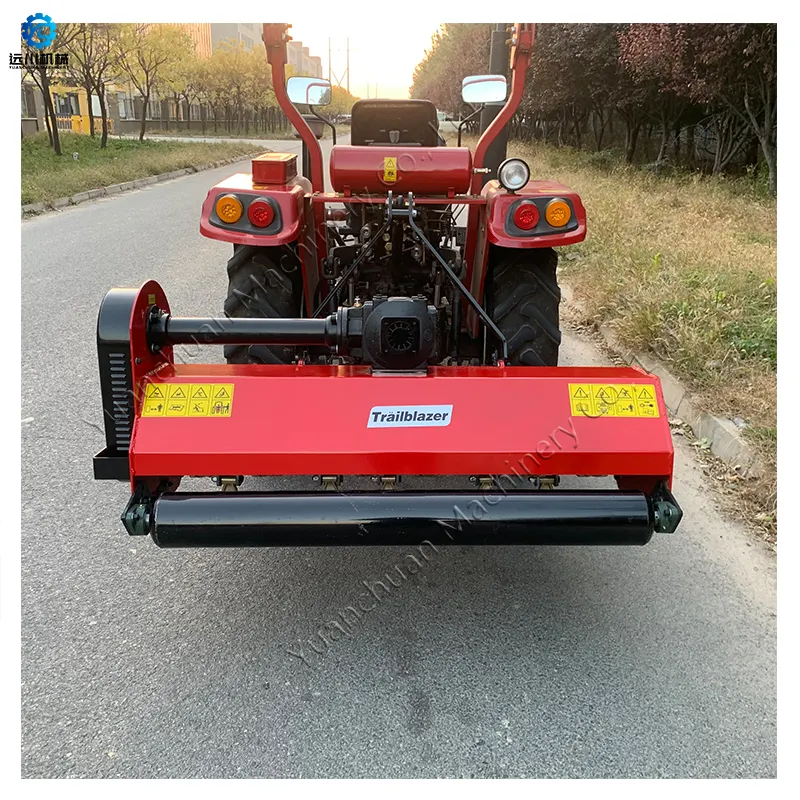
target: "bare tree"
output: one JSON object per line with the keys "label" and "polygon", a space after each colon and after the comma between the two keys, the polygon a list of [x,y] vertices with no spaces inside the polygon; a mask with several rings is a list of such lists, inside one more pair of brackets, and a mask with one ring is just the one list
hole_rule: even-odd
{"label": "bare tree", "polygon": [[[25,69],[32,78],[42,94],[45,106],[45,122],[49,137],[50,144],[57,155],[61,155],[61,148],[56,114],[52,98],[51,87],[51,77],[56,66],[53,52],[28,45],[26,41],[22,46]],[[68,47],[75,32],[67,25],[59,27],[58,45],[62,47]]]}
{"label": "bare tree", "polygon": [[71,59],[70,73],[75,81],[83,87],[86,93],[88,108],[90,135],[95,137],[93,104],[92,100],[93,92],[97,95],[100,104],[102,133],[101,140],[101,148],[106,148],[108,136],[108,122],[106,108],[106,87],[114,77],[117,66],[115,39],[118,34],[116,26],[105,23],[80,23],[71,25],[71,36],[68,48]]}

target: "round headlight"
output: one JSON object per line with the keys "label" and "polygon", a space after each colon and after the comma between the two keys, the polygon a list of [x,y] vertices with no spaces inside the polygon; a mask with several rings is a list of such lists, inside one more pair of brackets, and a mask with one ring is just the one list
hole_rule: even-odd
{"label": "round headlight", "polygon": [[503,187],[509,191],[516,191],[524,187],[530,179],[530,170],[527,164],[523,160],[515,158],[505,159],[500,166],[498,170],[498,179]]}

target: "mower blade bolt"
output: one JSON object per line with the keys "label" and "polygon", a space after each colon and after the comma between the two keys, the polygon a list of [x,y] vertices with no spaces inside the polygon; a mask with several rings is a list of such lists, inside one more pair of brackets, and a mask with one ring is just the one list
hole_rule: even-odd
{"label": "mower blade bolt", "polygon": [[557,476],[530,476],[529,480],[537,490],[552,490],[558,483]]}
{"label": "mower blade bolt", "polygon": [[322,488],[325,490],[334,491],[338,491],[340,487],[341,476],[329,476],[321,475]]}

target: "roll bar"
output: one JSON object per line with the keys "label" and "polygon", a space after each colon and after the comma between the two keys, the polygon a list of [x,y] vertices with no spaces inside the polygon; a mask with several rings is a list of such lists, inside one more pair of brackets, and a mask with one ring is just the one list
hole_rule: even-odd
{"label": "roll bar", "polygon": [[535,31],[535,25],[531,23],[514,23],[511,32],[511,49],[510,64],[512,75],[511,90],[504,106],[481,136],[477,144],[473,158],[473,173],[471,191],[475,195],[481,192],[482,176],[480,171],[483,167],[486,153],[491,143],[502,128],[506,125],[518,108],[524,89],[527,69],[530,63]]}
{"label": "roll bar", "polygon": [[272,69],[273,88],[279,105],[295,128],[306,146],[310,157],[312,191],[324,192],[324,177],[322,151],[319,142],[308,124],[292,103],[287,94],[285,67],[287,62],[286,43],[293,38],[288,34],[289,24],[281,23],[264,23],[263,28],[263,37],[267,59]]}
{"label": "roll bar", "polygon": [[[295,128],[308,149],[311,169],[310,178],[314,192],[324,192],[324,180],[322,151],[319,142],[307,122],[291,102],[287,94],[285,68],[287,61],[286,44],[292,37],[288,35],[289,23],[263,23],[263,37],[268,61],[272,69],[273,86],[279,105]],[[511,30],[511,67],[512,75],[511,90],[505,105],[479,139],[473,158],[474,171],[471,187],[472,194],[480,192],[482,180],[481,170],[489,145],[517,110],[523,94],[527,69],[530,63],[535,27],[534,23],[515,23]]]}

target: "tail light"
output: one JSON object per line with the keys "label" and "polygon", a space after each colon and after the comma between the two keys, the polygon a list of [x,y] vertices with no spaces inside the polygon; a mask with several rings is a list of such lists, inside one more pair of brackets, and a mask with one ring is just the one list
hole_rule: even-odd
{"label": "tail light", "polygon": [[270,203],[262,199],[258,199],[250,203],[247,212],[248,219],[255,227],[265,228],[269,226],[273,221],[275,217],[274,209]]}
{"label": "tail light", "polygon": [[538,224],[540,216],[539,211],[535,204],[531,201],[526,201],[517,206],[513,213],[513,220],[515,225],[521,230],[532,230]]}
{"label": "tail light", "polygon": [[241,218],[243,211],[243,206],[241,202],[235,195],[227,194],[219,197],[216,202],[215,207],[217,216],[224,222],[228,224],[234,224]]}
{"label": "tail light", "polygon": [[570,207],[568,203],[561,199],[555,198],[549,202],[545,211],[545,217],[547,222],[550,226],[558,228],[563,227],[569,223],[572,215]]}

